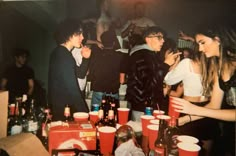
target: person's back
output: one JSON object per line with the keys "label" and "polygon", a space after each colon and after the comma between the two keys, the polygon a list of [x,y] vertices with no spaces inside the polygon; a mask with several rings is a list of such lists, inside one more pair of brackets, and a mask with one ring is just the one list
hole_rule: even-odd
{"label": "person's back", "polygon": [[95,51],[94,49],[91,59],[89,71],[89,76],[91,80],[91,88],[93,91],[92,104],[98,103],[98,105],[101,101],[103,93],[104,94],[111,94],[112,97],[113,95],[116,99],[120,98],[118,93],[120,85],[120,73],[121,73],[125,72],[123,68],[122,63],[126,55],[122,53],[114,51],[119,48],[119,44],[114,31],[110,30],[105,32],[104,32],[101,37],[102,38],[102,42],[104,46],[104,49],[99,49],[98,47]]}

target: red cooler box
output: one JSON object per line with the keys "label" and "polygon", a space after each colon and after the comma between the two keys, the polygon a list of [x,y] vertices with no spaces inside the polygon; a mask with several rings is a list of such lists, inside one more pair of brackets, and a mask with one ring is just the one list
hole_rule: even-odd
{"label": "red cooler box", "polygon": [[51,127],[49,131],[49,151],[51,155],[51,153],[53,149],[66,149],[77,148],[80,150],[96,150],[96,130],[95,125],[89,122],[84,122],[82,123],[69,123],[68,125],[64,126],[59,126]]}

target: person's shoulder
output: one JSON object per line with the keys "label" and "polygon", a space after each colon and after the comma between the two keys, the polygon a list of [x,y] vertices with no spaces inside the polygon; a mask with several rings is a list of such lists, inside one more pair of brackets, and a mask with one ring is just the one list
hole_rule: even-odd
{"label": "person's shoulder", "polygon": [[54,53],[56,54],[65,56],[69,54],[69,52],[67,48],[63,46],[59,46],[55,48],[53,52]]}
{"label": "person's shoulder", "polygon": [[131,57],[135,58],[139,58],[137,57],[142,58],[143,58],[143,59],[150,55],[151,53],[152,55],[152,51],[151,51],[147,49],[142,49],[135,51],[131,56]]}
{"label": "person's shoulder", "polygon": [[189,58],[185,58],[181,60],[178,65],[179,66],[189,67],[189,65],[190,65],[192,60]]}
{"label": "person's shoulder", "polygon": [[191,60],[190,58],[185,58],[181,60],[180,63],[187,64],[188,64],[192,61]]}

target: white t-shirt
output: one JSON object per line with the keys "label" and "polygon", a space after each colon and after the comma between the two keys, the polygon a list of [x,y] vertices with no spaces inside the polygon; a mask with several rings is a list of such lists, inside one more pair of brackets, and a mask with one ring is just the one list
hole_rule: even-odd
{"label": "white t-shirt", "polygon": [[[82,62],[82,58],[83,58],[81,54],[81,48],[74,48],[72,51],[72,55],[74,58],[76,62],[76,65],[79,66],[80,66]],[[81,90],[83,91],[85,89],[86,85],[86,75],[84,79],[77,78],[78,80],[79,85]]]}
{"label": "white t-shirt", "polygon": [[203,92],[203,88],[201,80],[202,78],[200,74],[194,73],[193,68],[191,63],[191,59],[187,58],[185,58],[172,70],[168,72],[164,79],[165,83],[169,85],[173,85],[181,81],[183,82],[184,91],[184,95],[189,96],[195,97],[198,96],[202,96]]}

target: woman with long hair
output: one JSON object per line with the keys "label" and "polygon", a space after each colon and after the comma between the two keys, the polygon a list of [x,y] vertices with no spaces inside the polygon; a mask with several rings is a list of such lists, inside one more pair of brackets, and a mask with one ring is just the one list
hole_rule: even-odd
{"label": "woman with long hair", "polygon": [[176,99],[174,102],[176,103],[175,107],[177,111],[182,113],[191,114],[191,116],[186,116],[179,119],[179,122],[189,122],[200,119],[206,117],[213,118],[226,121],[234,121],[232,122],[224,122],[223,127],[223,133],[226,134],[229,139],[226,144],[223,143],[226,148],[230,148],[231,155],[235,155],[235,130],[236,112],[235,108],[236,104],[236,44],[236,33],[235,29],[236,27],[228,24],[223,24],[225,25],[217,26],[215,25],[201,29],[196,32],[195,39],[199,46],[199,51],[204,54],[201,61],[203,66],[202,71],[202,81],[205,95],[211,95],[211,99],[209,103],[204,107],[198,107],[183,99]]}
{"label": "woman with long hair", "polygon": [[[185,58],[178,63],[173,69],[168,72],[165,78],[165,83],[168,85],[174,85],[180,82],[182,82],[183,86],[183,94],[182,98],[198,106],[204,107],[209,101],[210,97],[208,96],[204,96],[203,87],[201,80],[202,78],[201,65],[200,58],[200,54],[197,50],[193,49],[191,53],[191,57],[189,58]],[[201,141],[202,145],[202,152],[204,156],[210,156],[213,143],[215,139],[219,134],[219,126],[217,120],[208,118],[204,118],[195,122],[187,123],[183,122],[179,124],[180,128],[182,134],[196,137]]]}

